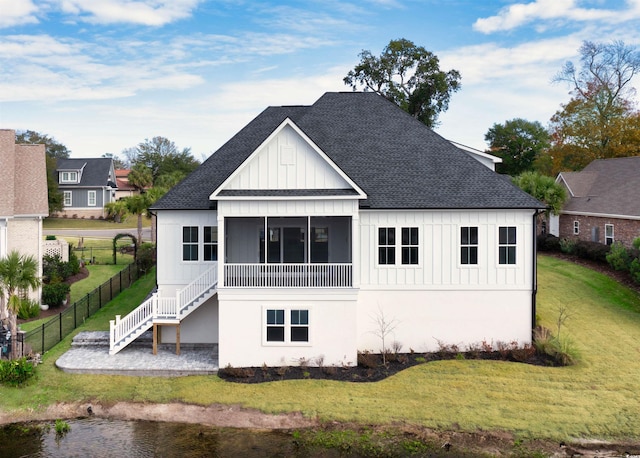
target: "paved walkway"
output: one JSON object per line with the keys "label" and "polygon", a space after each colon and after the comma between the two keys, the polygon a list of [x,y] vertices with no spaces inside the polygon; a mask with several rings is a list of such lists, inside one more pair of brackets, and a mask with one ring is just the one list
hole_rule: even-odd
{"label": "paved walkway", "polygon": [[74,338],[71,348],[56,361],[56,366],[65,372],[74,373],[143,376],[163,376],[168,377],[192,375],[205,375],[216,374],[218,370],[218,364],[217,345],[197,345],[181,344],[181,355],[175,355],[175,344],[162,344],[158,346],[158,355],[152,355],[152,338],[150,333],[145,334],[115,355],[109,355],[108,332],[79,332]]}

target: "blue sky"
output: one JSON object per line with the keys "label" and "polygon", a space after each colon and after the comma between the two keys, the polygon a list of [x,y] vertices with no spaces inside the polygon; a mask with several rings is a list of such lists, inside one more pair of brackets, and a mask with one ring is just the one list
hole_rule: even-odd
{"label": "blue sky", "polygon": [[484,150],[484,135],[493,124],[520,117],[545,124],[562,103],[569,101],[568,86],[550,82],[567,60],[578,61],[578,49],[584,39],[603,43],[622,39],[627,45],[640,46],[640,0],[372,0],[368,1],[118,0],[0,0],[0,128],[29,129],[49,134],[68,147],[74,157],[98,157],[105,153],[117,154],[153,136],[166,136],[180,148],[190,147],[198,160],[208,156],[269,105],[311,104],[325,92],[350,90],[341,80],[359,60],[358,55],[364,48],[377,55],[391,39],[406,38],[438,55],[442,70],[454,68],[462,73],[462,89],[455,94],[436,131],[448,139]]}

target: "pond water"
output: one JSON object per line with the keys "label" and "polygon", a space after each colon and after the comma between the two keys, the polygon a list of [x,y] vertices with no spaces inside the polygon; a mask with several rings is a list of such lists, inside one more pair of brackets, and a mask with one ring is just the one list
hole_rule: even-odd
{"label": "pond water", "polygon": [[[139,421],[110,420],[97,418],[89,418],[67,421],[71,429],[62,436],[57,436],[55,429],[55,422],[39,422],[15,424],[0,428],[0,458],[25,457],[136,457],[257,457],[310,457],[309,451],[298,450],[290,434],[283,432],[261,432],[242,429],[220,428],[191,424]],[[316,456],[338,456],[326,450]]]}

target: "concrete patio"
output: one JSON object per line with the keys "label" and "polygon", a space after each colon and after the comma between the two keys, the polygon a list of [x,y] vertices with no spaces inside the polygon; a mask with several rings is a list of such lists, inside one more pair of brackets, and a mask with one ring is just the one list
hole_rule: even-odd
{"label": "concrete patio", "polygon": [[115,355],[109,355],[109,334],[106,330],[77,333],[73,340],[71,348],[56,361],[56,366],[63,371],[70,373],[139,376],[155,376],[172,377],[192,375],[212,375],[218,372],[218,358],[217,345],[191,345],[182,343],[180,347],[180,355],[175,355],[175,344],[159,344],[157,355],[152,352],[152,337],[151,332],[145,333],[134,342]]}

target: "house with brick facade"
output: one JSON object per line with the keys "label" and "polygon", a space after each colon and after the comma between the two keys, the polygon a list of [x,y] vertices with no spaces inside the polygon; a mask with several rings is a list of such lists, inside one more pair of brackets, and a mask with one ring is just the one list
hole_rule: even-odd
{"label": "house with brick facade", "polygon": [[601,243],[609,245],[617,241],[630,248],[634,239],[640,237],[640,156],[629,157],[594,160],[580,172],[561,172],[555,180],[567,189],[568,198],[559,216],[557,235],[561,238],[570,238]]}
{"label": "house with brick facade", "polygon": [[63,208],[58,216],[68,217],[101,218],[106,217],[105,205],[116,200],[117,189],[115,168],[111,158],[75,158],[73,159],[58,159],[56,169],[59,190],[63,195]]}
{"label": "house with brick facade", "polygon": [[155,342],[217,345],[220,366],[287,366],[303,360],[311,365],[356,365],[358,351],[381,351],[381,332],[389,345],[395,341],[405,351],[436,351],[441,343],[461,345],[504,342],[530,343],[535,322],[536,270],[535,220],[545,206],[494,172],[491,167],[440,136],[389,101],[374,93],[326,93],[311,106],[276,106],[267,108],[151,208],[157,216],[157,291],[129,315],[111,321],[109,353],[114,354],[152,327]]}
{"label": "house with brick facade", "polygon": [[[43,144],[36,144],[23,145],[15,143],[15,130],[0,129],[0,180],[2,187],[0,194],[0,258],[7,256],[11,251],[16,251],[21,254],[33,256],[40,264],[40,276],[42,272],[43,242],[42,219],[48,216],[48,196],[45,148]],[[29,293],[34,300],[40,300],[40,290]]]}

